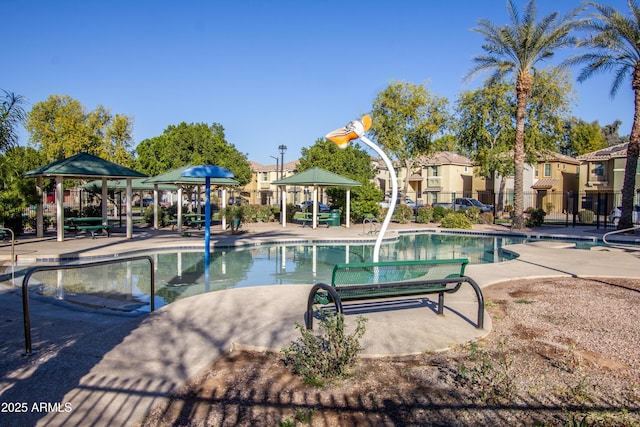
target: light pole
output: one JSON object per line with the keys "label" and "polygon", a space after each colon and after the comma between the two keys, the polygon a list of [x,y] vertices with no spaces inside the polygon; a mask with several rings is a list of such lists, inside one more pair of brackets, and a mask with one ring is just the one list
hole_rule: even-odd
{"label": "light pole", "polygon": [[[277,180],[281,179],[278,177],[279,165],[279,161],[278,157],[274,156],[269,156],[272,158],[276,160],[276,180]],[[276,190],[276,206],[279,202],[279,198],[278,196],[279,188],[277,185]]]}

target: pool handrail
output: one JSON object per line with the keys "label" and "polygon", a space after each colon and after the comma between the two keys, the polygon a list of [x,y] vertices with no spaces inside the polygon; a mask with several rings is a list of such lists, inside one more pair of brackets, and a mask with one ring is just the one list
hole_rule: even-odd
{"label": "pool handrail", "polygon": [[636,226],[632,226],[634,227],[624,229],[611,231],[604,234],[602,238],[603,243],[607,244],[608,245],[627,246],[632,246],[638,249],[638,245],[633,244],[615,243],[607,241],[607,237],[614,234],[623,233],[631,231],[633,231],[640,228],[640,224]]}
{"label": "pool handrail", "polygon": [[142,255],[123,258],[111,259],[79,264],[51,265],[35,266],[27,270],[22,282],[22,294],[23,318],[25,341],[25,351],[22,356],[29,356],[33,354],[31,334],[31,328],[28,291],[28,284],[29,280],[34,273],[38,271],[59,270],[64,270],[93,267],[97,266],[142,260],[148,260],[150,264],[150,280],[151,284],[150,295],[150,311],[155,311],[155,271],[153,257],[146,255]]}

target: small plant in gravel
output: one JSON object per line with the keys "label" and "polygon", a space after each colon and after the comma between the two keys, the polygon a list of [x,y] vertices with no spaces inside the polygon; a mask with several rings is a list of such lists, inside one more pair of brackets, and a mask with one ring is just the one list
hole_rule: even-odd
{"label": "small plant in gravel", "polygon": [[294,418],[290,417],[279,423],[279,427],[295,427],[298,423],[303,424],[311,424],[313,420],[313,415],[316,409],[308,409],[296,407]]}
{"label": "small plant in gravel", "polygon": [[362,349],[360,341],[365,332],[366,319],[358,315],[356,331],[352,334],[345,333],[345,319],[343,314],[330,315],[322,313],[320,321],[320,329],[324,332],[318,336],[300,324],[296,324],[296,328],[300,330],[302,336],[283,351],[285,364],[291,366],[295,374],[302,376],[305,383],[319,387],[324,386],[326,380],[341,378],[347,375],[350,368],[357,363],[359,354]]}
{"label": "small plant in gravel", "polygon": [[516,388],[512,374],[513,358],[507,354],[505,342],[501,342],[498,353],[493,356],[479,347],[478,343],[473,342],[468,345],[471,368],[461,364],[458,369],[460,377],[463,383],[479,393],[479,397],[482,402],[495,403],[499,403],[509,401],[515,396]]}

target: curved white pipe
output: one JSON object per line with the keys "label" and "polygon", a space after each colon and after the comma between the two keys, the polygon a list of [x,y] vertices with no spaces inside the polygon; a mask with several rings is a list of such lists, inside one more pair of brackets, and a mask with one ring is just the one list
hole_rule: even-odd
{"label": "curved white pipe", "polygon": [[388,211],[382,225],[374,247],[373,262],[378,262],[380,249],[385,233],[393,215],[396,206],[398,189],[397,178],[393,165],[387,155],[375,144],[363,135],[359,137],[361,141],[373,149],[383,160],[388,168],[391,180],[392,189],[390,203]]}

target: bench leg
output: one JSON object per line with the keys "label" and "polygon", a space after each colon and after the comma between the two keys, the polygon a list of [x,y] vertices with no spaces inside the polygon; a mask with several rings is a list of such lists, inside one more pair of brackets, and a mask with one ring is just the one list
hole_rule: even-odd
{"label": "bench leg", "polygon": [[444,292],[439,292],[438,295],[438,303],[437,314],[439,315],[443,315],[444,313]]}

